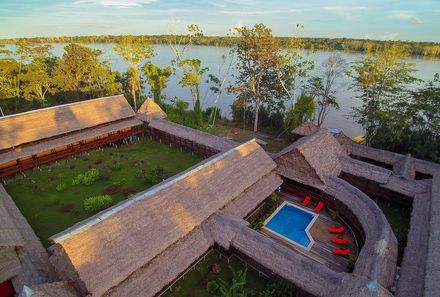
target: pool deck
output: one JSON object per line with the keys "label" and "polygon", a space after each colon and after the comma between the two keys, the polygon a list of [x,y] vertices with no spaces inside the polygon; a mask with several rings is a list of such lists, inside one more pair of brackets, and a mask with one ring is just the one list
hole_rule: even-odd
{"label": "pool deck", "polygon": [[[309,231],[314,240],[314,244],[308,252],[306,249],[296,248],[297,250],[306,256],[326,265],[336,271],[348,272],[347,271],[348,258],[343,256],[334,255],[331,250],[335,247],[344,248],[349,248],[352,255],[357,255],[357,248],[354,241],[354,236],[347,230],[340,236],[349,238],[349,243],[345,245],[339,245],[331,242],[332,237],[336,235],[328,233],[328,228],[340,226],[340,223],[332,219],[324,207],[319,214],[319,216],[311,227]],[[302,199],[288,193],[284,192],[280,194],[281,202],[287,201],[300,207],[313,211],[315,204],[310,203],[308,207],[301,206]]]}

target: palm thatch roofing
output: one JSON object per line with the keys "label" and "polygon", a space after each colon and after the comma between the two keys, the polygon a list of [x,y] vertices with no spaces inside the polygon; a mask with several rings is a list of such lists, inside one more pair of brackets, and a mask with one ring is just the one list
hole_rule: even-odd
{"label": "palm thatch roofing", "polygon": [[169,134],[173,136],[188,140],[198,144],[203,145],[219,152],[228,150],[238,145],[238,143],[234,141],[220,137],[198,130],[194,129],[161,119],[153,118],[149,124],[150,128]]}
{"label": "palm thatch roofing", "polygon": [[68,133],[93,127],[115,121],[136,116],[135,113],[123,95],[116,96],[100,98],[36,110],[7,116],[0,118],[0,150],[6,149],[20,145]]}
{"label": "palm thatch roofing", "polygon": [[17,254],[14,247],[8,246],[0,246],[0,284],[11,279],[19,274],[21,270],[21,264]]}
{"label": "palm thatch roofing", "polygon": [[279,174],[296,181],[321,189],[325,188],[325,180],[324,176],[328,174],[338,176],[342,169],[339,158],[348,154],[330,133],[324,129],[322,129],[311,135],[302,138],[287,147],[278,153],[273,157],[277,165],[277,171]]}
{"label": "palm thatch roofing", "polygon": [[58,281],[60,282],[46,283],[42,284],[35,287],[34,292],[31,297],[78,297],[78,295],[74,288],[67,282],[63,281]]}
{"label": "palm thatch roofing", "polygon": [[166,114],[158,104],[154,102],[154,100],[149,97],[143,102],[143,103],[140,107],[137,112],[137,117],[143,121],[148,122],[149,122],[154,118],[166,118]]}
{"label": "palm thatch roofing", "polygon": [[92,139],[115,131],[119,131],[124,129],[142,125],[141,121],[135,118],[130,118],[93,128],[81,131],[77,131],[66,135],[45,140],[38,141],[34,143],[13,148],[0,153],[0,164],[2,164],[22,158],[29,156],[35,155],[44,151],[48,151],[87,139]]}
{"label": "palm thatch roofing", "polygon": [[321,129],[318,126],[312,122],[305,122],[300,125],[292,130],[291,132],[296,135],[303,136],[307,136],[312,134],[316,132]]}
{"label": "palm thatch roofing", "polygon": [[169,247],[183,238],[198,227],[214,213],[225,206],[254,184],[274,170],[276,165],[260,146],[252,140],[226,152],[212,157],[205,162],[146,191],[106,211],[100,213],[86,221],[51,238],[63,251],[55,257],[66,257],[79,276],[77,282],[81,282],[92,296],[100,296],[127,279],[133,273],[157,257]]}
{"label": "palm thatch roofing", "polygon": [[[15,288],[21,289],[24,285],[33,285],[51,281],[56,277],[49,262],[48,254],[35,234],[9,195],[0,183],[0,251],[2,254],[6,251],[8,256],[0,257],[0,275],[12,274],[15,276],[14,283]],[[19,259],[19,264],[14,260]],[[12,253],[16,253],[14,258]]]}

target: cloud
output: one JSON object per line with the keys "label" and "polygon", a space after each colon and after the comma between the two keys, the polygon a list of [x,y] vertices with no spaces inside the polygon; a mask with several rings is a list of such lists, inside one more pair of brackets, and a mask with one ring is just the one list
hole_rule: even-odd
{"label": "cloud", "polygon": [[420,18],[411,12],[410,11],[394,10],[396,11],[392,11],[390,15],[388,17],[391,19],[393,19],[405,21],[409,21],[415,24],[422,24],[422,22],[421,18]]}
{"label": "cloud", "polygon": [[347,19],[354,19],[358,17],[358,13],[362,11],[367,10],[367,8],[363,6],[355,6],[351,7],[347,6],[325,6],[321,8],[328,12],[338,16],[343,17]]}
{"label": "cloud", "polygon": [[239,16],[244,16],[263,15],[271,15],[291,13],[299,12],[301,10],[293,9],[286,9],[282,10],[221,10],[220,13],[228,15]]}
{"label": "cloud", "polygon": [[73,4],[76,6],[90,6],[88,5],[97,6],[102,6],[120,8],[128,8],[139,7],[145,4],[156,2],[156,0],[76,0]]}

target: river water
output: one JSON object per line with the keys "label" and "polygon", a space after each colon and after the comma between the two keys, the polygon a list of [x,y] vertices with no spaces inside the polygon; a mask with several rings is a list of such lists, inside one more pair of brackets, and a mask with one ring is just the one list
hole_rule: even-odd
{"label": "river water", "polygon": [[[337,91],[336,95],[340,106],[340,110],[331,110],[325,120],[324,126],[331,128],[338,128],[351,137],[364,133],[361,127],[349,116],[353,107],[359,106],[360,102],[356,97],[354,91],[349,89],[353,79],[347,77],[343,77],[336,82],[335,88]],[[224,47],[202,46],[192,46],[185,54],[185,58],[196,58],[200,59],[202,63],[202,67],[209,67],[208,73],[212,73],[221,79],[225,79],[225,86],[234,81],[232,75],[234,70],[229,68],[232,58],[229,54],[230,48]],[[213,94],[209,90],[209,85],[204,81],[208,78],[206,74],[201,85],[202,103],[202,107],[206,108],[213,105],[218,106],[221,110],[222,115],[230,118],[231,114],[231,110],[230,106],[236,96],[228,94],[225,90],[220,97]],[[435,59],[411,58],[407,60],[416,64],[416,77],[425,80],[432,80],[436,72],[440,72],[440,60]],[[101,60],[110,62],[112,70],[123,72],[128,68],[128,64],[121,58],[117,55],[113,49],[114,44],[90,44],[89,47],[102,50]],[[170,77],[167,88],[162,92],[168,99],[176,97],[192,103],[191,95],[189,89],[180,87],[178,83],[181,77],[181,72]],[[154,45],[156,55],[150,60],[155,64],[161,67],[169,66],[174,56],[170,47],[166,45]],[[316,51],[305,55],[316,63],[314,72],[319,71],[319,67],[324,60],[330,56],[333,52]],[[348,63],[352,63],[364,56],[360,53],[354,53],[340,52],[340,54]],[[64,44],[55,44],[52,51],[55,56],[62,56]],[[145,82],[144,87],[144,92],[149,93],[149,87]],[[14,45],[8,45],[7,49],[14,50]]]}

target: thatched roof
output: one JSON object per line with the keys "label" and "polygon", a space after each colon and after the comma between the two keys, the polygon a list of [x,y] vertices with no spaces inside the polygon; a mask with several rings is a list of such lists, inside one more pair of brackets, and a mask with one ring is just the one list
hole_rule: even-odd
{"label": "thatched roof", "polygon": [[[0,246],[10,247],[8,259],[0,259],[0,262],[5,261],[0,264],[0,275],[10,273],[16,273],[17,265],[10,266],[9,264],[14,263],[12,259],[12,252],[16,252],[16,256],[20,261],[20,270],[14,282],[15,289],[21,289],[23,285],[34,285],[53,280],[55,276],[49,263],[48,254],[35,234],[9,195],[0,183],[0,237],[2,241]],[[8,262],[8,266],[4,263]]]}
{"label": "thatched roof", "polygon": [[0,246],[0,283],[4,282],[11,279],[20,273],[21,269],[21,264],[17,254],[14,247],[10,247]]}
{"label": "thatched roof", "polygon": [[163,132],[174,136],[194,142],[205,146],[213,149],[217,151],[226,151],[238,145],[238,143],[234,141],[220,137],[204,132],[184,126],[165,120],[155,118],[149,123],[149,127]]}
{"label": "thatched roof", "polygon": [[0,164],[5,163],[29,156],[61,147],[84,140],[93,138],[112,132],[144,124],[141,121],[135,118],[130,118],[92,128],[81,131],[74,132],[69,134],[51,139],[38,141],[34,143],[20,146],[0,153]]}
{"label": "thatched roof", "polygon": [[324,182],[324,175],[328,174],[338,176],[342,169],[339,159],[342,156],[347,155],[346,151],[344,150],[330,133],[323,128],[317,132],[309,136],[304,137],[295,142],[275,155],[274,159],[277,164],[277,172],[281,175],[293,180],[322,189],[325,187]]}
{"label": "thatched roof", "polygon": [[123,95],[109,97],[101,98],[36,110],[28,112],[6,116],[0,118],[0,150],[68,133],[131,117],[136,115]]}
{"label": "thatched roof", "polygon": [[166,117],[166,114],[158,104],[154,102],[154,100],[149,97],[143,102],[143,103],[140,107],[137,112],[137,117],[142,120],[146,122],[150,122],[153,118],[162,118],[162,119]]}
{"label": "thatched roof", "polygon": [[34,294],[33,292],[32,297],[77,297],[79,296],[75,290],[69,283],[63,281],[59,281],[61,282],[46,283],[39,285],[34,289]]}
{"label": "thatched roof", "polygon": [[434,296],[440,292],[440,260],[439,262],[440,254],[440,232],[439,228],[440,224],[440,170],[434,174],[432,182],[431,197],[430,218],[429,227],[430,233],[427,257],[426,261],[425,292],[424,296]]}
{"label": "thatched roof", "polygon": [[292,131],[293,134],[301,136],[307,136],[312,134],[316,132],[320,129],[317,125],[312,122],[305,122],[307,123],[303,123],[294,129]]}
{"label": "thatched roof", "polygon": [[54,236],[52,240],[62,248],[64,254],[78,273],[80,279],[92,296],[99,296],[125,280],[132,274],[203,223],[213,213],[226,205],[273,170],[276,165],[273,161],[255,141],[250,141],[224,153],[215,156],[198,166],[180,175],[174,177],[106,211],[102,212],[82,223]]}
{"label": "thatched roof", "polygon": [[[24,241],[17,227],[9,214],[7,209],[3,203],[0,203],[0,247],[9,246],[9,247],[20,246],[24,245]],[[5,195],[6,192],[3,192],[0,188],[0,195]]]}

